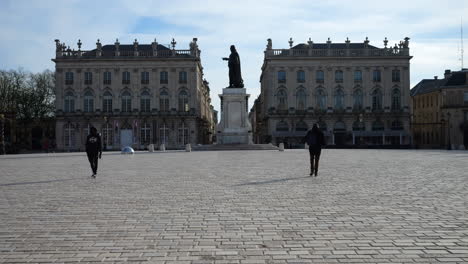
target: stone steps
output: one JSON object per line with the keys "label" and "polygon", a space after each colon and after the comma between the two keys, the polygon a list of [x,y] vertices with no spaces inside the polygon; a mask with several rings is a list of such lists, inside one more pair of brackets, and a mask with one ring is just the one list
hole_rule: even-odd
{"label": "stone steps", "polygon": [[278,150],[279,148],[270,144],[215,144],[211,145],[205,145],[193,146],[192,149],[194,151],[218,151],[239,150]]}

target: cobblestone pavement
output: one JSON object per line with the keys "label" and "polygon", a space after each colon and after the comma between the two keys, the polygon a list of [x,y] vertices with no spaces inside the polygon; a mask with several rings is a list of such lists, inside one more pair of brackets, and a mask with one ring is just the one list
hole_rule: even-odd
{"label": "cobblestone pavement", "polygon": [[90,170],[84,153],[0,156],[0,263],[21,262],[39,263],[92,262],[207,263],[468,263],[468,152],[457,151],[375,150],[323,150],[319,177],[308,177],[308,153],[304,150],[286,150],[285,152],[271,151],[249,151],[138,153],[132,156],[126,156],[115,153],[104,153],[97,179],[90,179]]}

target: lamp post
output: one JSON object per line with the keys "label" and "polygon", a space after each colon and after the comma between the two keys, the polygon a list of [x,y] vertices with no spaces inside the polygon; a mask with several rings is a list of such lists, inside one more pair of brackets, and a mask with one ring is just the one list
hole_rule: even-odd
{"label": "lamp post", "polygon": [[449,112],[447,113],[448,121],[448,143],[447,150],[451,150],[451,142],[450,127],[451,126],[450,121],[451,113]]}
{"label": "lamp post", "polygon": [[108,117],[106,116],[104,116],[104,126],[103,133],[105,129],[106,134],[105,132],[105,135],[106,137],[104,141],[104,149],[106,152],[107,148],[107,147],[109,139],[108,122]]}
{"label": "lamp post", "polygon": [[361,146],[363,142],[362,135],[363,132],[361,131],[364,131],[363,115],[361,112],[359,115],[359,124],[361,132],[360,142],[359,142]]}

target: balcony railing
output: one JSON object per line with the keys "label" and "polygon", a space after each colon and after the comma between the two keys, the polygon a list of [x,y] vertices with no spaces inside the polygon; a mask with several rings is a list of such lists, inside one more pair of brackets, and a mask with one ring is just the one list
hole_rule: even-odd
{"label": "balcony railing", "polygon": [[389,48],[377,49],[373,48],[353,49],[334,49],[330,48],[326,49],[315,49],[272,49],[266,51],[266,56],[290,56],[313,57],[355,57],[368,56],[372,57],[379,56],[409,56],[409,50],[401,48]]}
{"label": "balcony railing", "polygon": [[108,57],[197,57],[199,53],[189,49],[185,50],[166,49],[168,50],[158,50],[155,52],[151,50],[139,50],[135,51],[127,50],[120,51],[115,50],[111,51],[107,50],[104,51],[92,50],[85,51],[81,50],[77,51],[73,50],[68,50],[60,51],[56,52],[56,58],[76,58],[81,57],[85,58]]}

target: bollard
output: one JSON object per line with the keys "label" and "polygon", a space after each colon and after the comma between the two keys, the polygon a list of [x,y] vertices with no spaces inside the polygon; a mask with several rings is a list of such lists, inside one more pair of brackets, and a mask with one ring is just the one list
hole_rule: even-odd
{"label": "bollard", "polygon": [[186,145],[185,151],[187,152],[191,152],[191,145],[190,144],[186,144]]}
{"label": "bollard", "polygon": [[160,147],[160,151],[166,152],[164,151],[166,151],[165,144],[161,144]]}
{"label": "bollard", "polygon": [[280,143],[279,146],[279,151],[284,151],[284,143]]}
{"label": "bollard", "polygon": [[305,143],[304,148],[304,149],[308,149],[309,147],[307,143]]}
{"label": "bollard", "polygon": [[148,151],[150,152],[154,152],[154,144],[149,144],[148,147]]}

